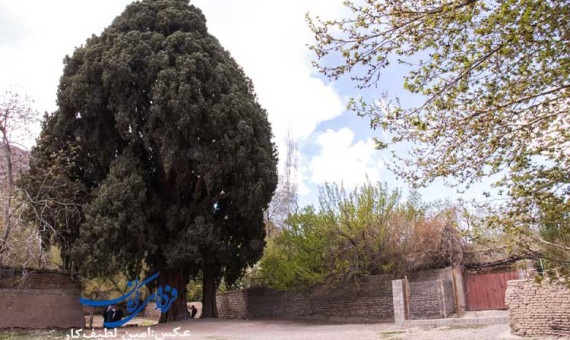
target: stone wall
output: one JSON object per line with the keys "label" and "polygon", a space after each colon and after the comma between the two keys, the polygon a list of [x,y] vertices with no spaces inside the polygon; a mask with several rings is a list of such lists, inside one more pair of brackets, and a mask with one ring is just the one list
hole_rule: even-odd
{"label": "stone wall", "polygon": [[394,321],[391,282],[387,276],[372,276],[362,281],[358,288],[335,290],[321,288],[305,292],[281,292],[263,288],[254,288],[243,290],[226,292],[217,296],[217,303],[219,317],[232,319],[237,318],[245,319],[258,318],[282,318],[286,319],[301,318],[310,318],[362,322],[371,321]]}
{"label": "stone wall", "polygon": [[[466,310],[466,302],[464,276],[464,269],[460,267],[453,268],[451,267],[445,267],[447,268],[436,269],[411,273],[408,278],[410,282],[429,281],[433,281],[442,280],[451,282],[451,288],[452,288],[450,297],[453,299],[453,304],[446,300],[446,305],[455,307],[456,303],[455,300],[455,296],[453,292],[453,286],[455,280],[455,288],[457,291],[457,303],[458,303],[462,313]],[[445,286],[447,296],[449,296],[448,283],[446,283]]]}
{"label": "stone wall", "polygon": [[81,294],[79,284],[71,279],[69,274],[56,271],[40,271],[26,272],[5,268],[0,268],[0,328],[84,328],[83,310],[79,300]]}
{"label": "stone wall", "polygon": [[409,298],[411,319],[441,318],[445,318],[455,313],[455,300],[453,288],[453,282],[449,280],[438,280],[434,281],[430,281],[410,282],[410,296]]}
{"label": "stone wall", "polygon": [[544,282],[540,285],[531,280],[508,280],[505,300],[509,310],[511,331],[513,334],[522,335],[570,335],[570,291],[566,285],[562,283],[551,284]]}

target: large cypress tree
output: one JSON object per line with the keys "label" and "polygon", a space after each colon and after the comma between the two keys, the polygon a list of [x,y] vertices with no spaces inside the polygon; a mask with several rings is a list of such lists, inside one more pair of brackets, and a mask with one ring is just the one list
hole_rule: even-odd
{"label": "large cypress tree", "polygon": [[[148,272],[160,271],[159,284],[177,287],[178,298],[167,313],[162,315],[161,322],[179,320],[187,317],[185,285],[201,271],[204,282],[204,317],[216,316],[215,292],[222,278],[230,284],[261,257],[264,244],[263,211],[270,201],[277,182],[276,155],[266,111],[257,102],[252,84],[231,56],[207,30],[205,18],[200,10],[183,0],[145,0],[131,4],[100,36],[93,36],[66,61],[58,92],[58,110],[49,117],[42,134],[51,136],[34,150],[38,155],[58,143],[62,148],[72,145],[77,151],[65,173],[71,180],[81,182],[89,199],[82,206],[83,220],[71,254],[85,276],[105,275],[118,270],[133,275],[146,268]],[[47,159],[35,166],[49,166]]]}

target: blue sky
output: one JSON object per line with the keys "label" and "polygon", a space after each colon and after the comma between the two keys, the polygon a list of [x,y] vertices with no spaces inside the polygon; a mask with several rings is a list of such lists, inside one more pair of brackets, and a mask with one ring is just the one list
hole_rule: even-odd
{"label": "blue sky", "polygon": [[[360,118],[345,109],[350,96],[374,98],[386,90],[392,98],[399,97],[404,104],[412,105],[421,99],[404,92],[402,85],[404,68],[396,67],[387,69],[378,88],[365,91],[357,90],[350,81],[344,79],[331,83],[313,70],[309,62],[313,57],[306,46],[313,39],[303,18],[306,12],[326,18],[343,16],[342,0],[296,0],[284,1],[240,0],[196,0],[190,2],[202,9],[208,21],[209,30],[233,56],[253,81],[260,103],[267,109],[279,151],[284,154],[284,138],[289,130],[298,143],[300,154],[299,181],[300,206],[317,202],[318,186],[326,182],[342,182],[349,188],[366,180],[387,182],[392,189],[398,187],[407,191],[407,186],[385,168],[388,155],[375,150],[371,137],[382,137],[382,131],[371,131],[368,119]],[[80,45],[92,34],[98,34],[132,1],[126,0],[17,0],[0,0],[0,90],[15,88],[30,95],[35,101],[34,107],[40,112],[53,111],[56,107],[55,100],[58,81],[62,71],[62,59]],[[485,200],[481,193],[490,190],[489,180],[479,184],[460,195],[440,181],[421,191],[425,200],[464,198],[468,199]],[[28,147],[33,146],[33,137],[20,141]],[[402,154],[407,150],[401,147],[396,150]]]}

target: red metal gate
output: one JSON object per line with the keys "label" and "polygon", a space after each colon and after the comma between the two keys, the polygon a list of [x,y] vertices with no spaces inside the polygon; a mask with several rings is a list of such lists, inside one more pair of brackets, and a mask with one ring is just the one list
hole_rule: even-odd
{"label": "red metal gate", "polygon": [[466,277],[466,284],[467,310],[474,311],[484,310],[507,309],[505,303],[505,293],[507,286],[507,281],[519,279],[516,271],[511,271],[509,272],[488,273],[476,274],[468,274]]}

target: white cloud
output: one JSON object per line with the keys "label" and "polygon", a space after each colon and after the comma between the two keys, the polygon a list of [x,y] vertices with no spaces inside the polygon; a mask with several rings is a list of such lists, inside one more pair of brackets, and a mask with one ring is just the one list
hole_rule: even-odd
{"label": "white cloud", "polygon": [[[341,115],[345,107],[340,96],[330,85],[315,77],[310,62],[312,56],[306,45],[311,42],[312,36],[305,22],[305,12],[326,17],[336,17],[343,7],[341,1],[319,0],[306,1],[298,0],[283,2],[256,0],[233,1],[229,0],[197,0],[192,2],[202,9],[208,21],[209,32],[218,38],[221,43],[244,69],[246,75],[252,79],[261,105],[267,109],[280,156],[279,169],[283,170],[286,153],[285,138],[289,130],[292,136],[302,145],[315,130],[318,124]],[[306,195],[311,191],[308,186],[309,176],[307,155],[299,153],[299,164],[296,175],[299,195]]]}
{"label": "white cloud", "polygon": [[314,76],[310,61],[312,57],[306,45],[311,42],[312,36],[303,16],[307,12],[333,18],[342,8],[342,1],[318,0],[307,1],[301,0],[283,1],[249,0],[234,1],[228,0],[197,0],[192,2],[202,9],[208,21],[208,29],[232,55],[243,68],[246,74],[252,79],[261,104],[267,109],[280,154],[280,163],[282,168],[285,152],[284,139],[289,129],[293,137],[299,141],[306,140],[315,130],[318,123],[332,119],[342,114],[345,107],[339,95],[333,88]]}
{"label": "white cloud", "polygon": [[353,131],[347,127],[340,130],[336,131],[330,129],[318,136],[316,142],[321,148],[320,153],[312,158],[309,163],[309,170],[311,173],[310,181],[316,184],[322,184],[325,182],[335,182],[340,184],[341,180],[346,188],[352,188],[364,182],[367,176],[370,181],[376,181],[380,180],[380,171],[384,164],[379,153],[375,148],[375,142],[371,139],[354,143],[355,136]]}

